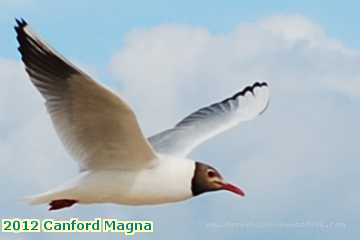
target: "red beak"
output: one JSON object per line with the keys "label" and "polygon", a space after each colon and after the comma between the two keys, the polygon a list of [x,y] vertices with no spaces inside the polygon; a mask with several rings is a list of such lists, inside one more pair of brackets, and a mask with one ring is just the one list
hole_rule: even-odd
{"label": "red beak", "polygon": [[232,192],[241,196],[245,196],[244,190],[243,192],[240,188],[239,188],[234,185],[233,185],[229,183],[223,183],[222,188],[224,190],[226,190]]}

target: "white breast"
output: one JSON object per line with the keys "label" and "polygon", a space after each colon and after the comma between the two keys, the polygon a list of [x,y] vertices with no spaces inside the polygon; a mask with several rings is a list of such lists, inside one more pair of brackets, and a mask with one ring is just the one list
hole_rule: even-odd
{"label": "white breast", "polygon": [[[138,171],[112,170],[91,171],[85,172],[76,180],[72,183],[71,192],[67,191],[67,196],[77,200],[81,203],[101,203],[108,202],[131,205],[150,204],[155,204],[180,201],[192,197],[191,187],[191,183],[194,173],[195,165],[194,161],[162,156],[159,163],[156,167],[149,169],[145,169]],[[70,194],[73,196],[68,196]]]}

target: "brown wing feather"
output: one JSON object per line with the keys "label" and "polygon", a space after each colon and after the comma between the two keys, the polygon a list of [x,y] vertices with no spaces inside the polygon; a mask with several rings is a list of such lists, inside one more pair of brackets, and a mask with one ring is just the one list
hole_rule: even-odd
{"label": "brown wing feather", "polygon": [[96,82],[52,49],[32,32],[25,21],[17,21],[18,25],[15,29],[17,33],[17,39],[20,45],[19,50],[31,80],[46,100],[46,106],[59,136],[62,141],[71,154],[80,162],[81,169],[137,168],[152,165],[156,157],[150,145],[143,135],[137,122],[135,115],[127,103],[107,89]]}

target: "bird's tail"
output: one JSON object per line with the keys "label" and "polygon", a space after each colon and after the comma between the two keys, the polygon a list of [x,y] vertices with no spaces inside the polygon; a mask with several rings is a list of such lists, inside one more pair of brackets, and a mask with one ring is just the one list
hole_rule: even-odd
{"label": "bird's tail", "polygon": [[50,211],[55,210],[57,210],[69,207],[80,201],[76,198],[76,194],[75,193],[71,191],[68,190],[64,191],[51,191],[36,195],[32,196],[26,197],[22,199],[31,205],[48,204],[49,205],[49,209]]}
{"label": "bird's tail", "polygon": [[50,192],[44,192],[46,193],[36,194],[38,195],[27,196],[22,199],[25,202],[31,205],[47,204],[56,199],[56,195],[54,194],[48,193]]}
{"label": "bird's tail", "polygon": [[59,187],[40,194],[24,197],[23,200],[31,205],[48,204],[49,204],[54,201],[62,199],[75,199],[79,198],[79,193],[77,188],[66,184]]}

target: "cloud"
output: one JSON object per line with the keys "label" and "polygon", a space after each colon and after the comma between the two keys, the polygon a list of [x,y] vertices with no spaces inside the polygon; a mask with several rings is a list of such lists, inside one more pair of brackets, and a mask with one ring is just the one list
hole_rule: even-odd
{"label": "cloud", "polygon": [[[25,184],[31,181],[34,187],[55,185],[65,175],[61,171],[71,173],[71,165],[66,162],[67,156],[61,146],[60,142],[55,137],[55,133],[46,112],[43,100],[32,85],[25,72],[22,63],[12,60],[4,59],[0,59],[0,79],[5,82],[0,89],[0,110],[1,114],[0,119],[0,151],[1,155],[0,168],[8,170],[1,173],[2,177],[17,176],[22,176],[16,179],[19,184]],[[7,182],[1,182],[5,186]],[[67,170],[69,171],[65,171],[65,165]],[[17,198],[21,198],[20,194]]]}
{"label": "cloud", "polygon": [[186,112],[191,110],[191,105],[203,104],[220,99],[238,90],[246,84],[258,80],[268,80],[276,90],[286,94],[311,94],[318,91],[333,91],[346,96],[359,96],[359,71],[357,67],[359,59],[357,52],[346,48],[341,42],[329,38],[323,29],[306,18],[301,16],[275,16],[253,23],[242,24],[232,31],[226,34],[210,34],[207,29],[183,25],[163,25],[149,29],[141,29],[135,30],[126,36],[125,45],[114,58],[111,68],[115,76],[126,88],[125,92],[136,107],[143,101],[147,103],[146,108],[141,108],[140,116],[150,116],[152,111],[165,111],[169,113],[159,124],[155,124],[156,129],[165,122],[173,121],[176,111]]}
{"label": "cloud", "polygon": [[[45,108],[44,101],[29,79],[24,69],[23,64],[18,61],[0,58],[0,77],[5,83],[0,90],[0,110],[1,114],[0,119],[0,151],[2,158],[0,162],[0,169],[8,169],[6,174],[11,175],[20,175],[24,177],[17,179],[25,183],[30,180],[37,186],[48,187],[58,183],[66,176],[70,176],[76,174],[76,164],[69,158],[57,137]],[[78,64],[95,78],[98,74],[97,71],[86,65],[82,64]]]}
{"label": "cloud", "polygon": [[[301,211],[311,219],[322,218],[331,218],[328,207],[349,201],[352,183],[347,185],[340,196],[334,196],[327,207],[322,204],[324,195],[332,195],[333,187],[350,182],[356,177],[355,173],[349,170],[349,166],[359,167],[357,157],[360,153],[355,144],[356,135],[353,130],[359,115],[354,110],[359,102],[360,89],[359,68],[360,57],[357,50],[347,48],[340,41],[329,37],[324,29],[307,18],[299,15],[292,16],[274,16],[251,23],[242,23],[232,31],[224,34],[213,34],[204,28],[185,25],[162,25],[148,29],[136,29],[126,36],[125,45],[113,58],[111,68],[115,77],[124,87],[123,93],[134,107],[141,123],[147,133],[151,134],[173,125],[184,116],[198,108],[229,96],[247,84],[264,79],[270,83],[272,94],[271,105],[267,112],[255,121],[243,124],[242,129],[235,129],[210,141],[192,155],[197,159],[201,159],[230,172],[237,182],[245,184],[250,191],[248,198],[237,211],[247,217],[265,217],[267,213],[272,214],[277,213],[281,217],[299,214]],[[349,209],[344,206],[331,216],[340,216]],[[311,215],[313,199],[318,199],[317,211]],[[348,173],[344,180],[339,180],[339,175]],[[236,204],[229,198],[227,204]],[[358,193],[350,197],[360,198]],[[289,202],[290,198],[299,200]],[[343,159],[344,153],[348,158]]]}
{"label": "cloud", "polygon": [[[338,40],[331,38],[322,27],[305,17],[296,16],[276,16],[249,23],[241,23],[233,31],[223,34],[213,34],[205,28],[186,25],[162,25],[147,29],[137,29],[126,35],[125,44],[114,56],[110,68],[126,99],[133,105],[142,126],[148,135],[171,126],[187,114],[198,108],[232,95],[248,83],[265,80],[270,83],[272,94],[271,104],[267,112],[257,119],[213,139],[198,149],[191,157],[210,163],[219,169],[225,177],[245,188],[248,194],[246,198],[240,200],[231,194],[219,193],[204,195],[187,202],[160,206],[134,208],[121,206],[115,207],[101,205],[75,208],[50,216],[55,217],[69,217],[75,214],[84,217],[109,216],[154,219],[157,229],[156,237],[163,236],[180,239],[204,236],[231,237],[235,229],[207,232],[205,225],[210,222],[243,222],[322,221],[335,220],[349,224],[354,222],[359,214],[357,204],[360,199],[354,184],[358,182],[359,156],[357,123],[359,118],[359,63],[360,59],[357,50],[348,48]],[[45,110],[42,99],[29,81],[20,62],[0,58],[0,78],[3,83],[0,89],[0,162],[1,178],[0,188],[6,189],[6,197],[0,200],[1,214],[50,217],[43,207],[31,208],[12,202],[24,195],[45,190],[76,174],[76,165],[65,152],[55,134]],[[248,236],[255,232],[259,236],[268,236],[256,229],[252,232],[234,232],[238,235]],[[185,234],[174,236],[174,232],[179,230],[179,226],[185,228]],[[331,237],[341,236],[331,233]]]}

